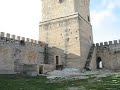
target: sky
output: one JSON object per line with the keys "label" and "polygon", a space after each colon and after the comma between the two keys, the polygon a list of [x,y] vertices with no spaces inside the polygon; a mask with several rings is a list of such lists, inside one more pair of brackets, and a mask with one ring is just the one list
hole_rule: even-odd
{"label": "sky", "polygon": [[91,12],[91,20],[93,28],[94,43],[95,42],[101,42],[105,41],[118,40],[120,39],[120,0],[91,0],[91,8],[90,6]]}
{"label": "sky", "polygon": [[[41,20],[41,0],[0,0],[0,32],[2,32],[14,34],[18,36],[22,36],[24,37],[33,39],[38,40],[39,34],[39,23]],[[93,31],[94,43],[107,41],[116,40],[120,39],[120,0],[91,0],[90,6],[91,16],[91,22]]]}

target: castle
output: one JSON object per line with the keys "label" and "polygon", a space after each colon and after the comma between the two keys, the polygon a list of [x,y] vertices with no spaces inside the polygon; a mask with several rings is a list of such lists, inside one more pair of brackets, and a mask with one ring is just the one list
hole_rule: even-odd
{"label": "castle", "polygon": [[93,41],[92,28],[90,20],[90,15],[89,6],[90,0],[42,0],[42,21],[39,26],[40,28],[39,41],[34,40],[27,38],[22,37],[3,33],[2,31],[0,34],[0,74],[12,74],[23,73],[34,76],[40,74],[57,69],[60,70],[64,68],[76,68],[88,70],[94,70],[103,68],[111,70],[119,70],[120,68],[120,41],[114,40],[112,43],[112,41],[101,43],[94,44]]}

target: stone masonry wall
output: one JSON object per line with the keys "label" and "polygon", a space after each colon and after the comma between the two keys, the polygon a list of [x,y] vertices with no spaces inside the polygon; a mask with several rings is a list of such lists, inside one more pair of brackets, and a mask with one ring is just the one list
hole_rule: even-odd
{"label": "stone masonry wall", "polygon": [[98,44],[100,43],[97,43],[96,46],[97,53],[97,57],[96,60],[98,57],[101,58],[103,64],[103,68],[108,69],[116,70],[120,70],[120,39],[119,41],[115,40],[113,42],[111,41]]}
{"label": "stone masonry wall", "polygon": [[81,56],[80,61],[81,68],[84,68],[85,63],[87,59],[90,49],[93,43],[92,27],[90,23],[86,20],[84,19],[79,15],[79,20],[80,18],[79,22],[79,26],[80,32],[79,31],[80,39],[79,37],[80,44],[81,54],[82,58]]}
{"label": "stone masonry wall", "polygon": [[[90,4],[89,6],[90,2],[90,0],[73,0],[75,5],[74,4],[75,8],[75,12],[78,12],[87,22],[88,20],[88,16],[90,20],[90,12],[89,8]],[[90,21],[89,20],[89,22],[90,22]]]}
{"label": "stone masonry wall", "polygon": [[[29,38],[25,39],[26,38],[18,36],[16,37],[15,35],[11,35],[7,33],[6,36],[2,31],[0,34],[0,74],[12,74],[24,72],[27,68],[28,67],[31,65],[31,66],[36,67],[38,66],[36,65],[43,64],[44,62],[44,44],[41,42],[36,41],[31,39],[31,41]],[[37,70],[34,69],[36,68],[30,70],[34,70],[37,72],[38,72],[37,68],[35,69]],[[29,70],[31,69],[30,68],[28,69]]]}
{"label": "stone masonry wall", "polygon": [[60,59],[59,64],[62,65],[63,65],[67,67],[80,67],[80,55],[81,57],[80,51],[81,53],[80,49],[79,32],[79,26],[78,17],[78,13],[65,17],[61,18],[40,23],[40,41],[47,43],[49,48],[48,49],[48,58],[49,64],[51,64],[56,65],[55,56],[59,56],[59,61]]}
{"label": "stone masonry wall", "polygon": [[59,0],[42,0],[42,21],[45,21],[53,19],[67,16],[72,14],[75,13],[74,6],[74,0],[60,0],[63,2],[59,2]]}

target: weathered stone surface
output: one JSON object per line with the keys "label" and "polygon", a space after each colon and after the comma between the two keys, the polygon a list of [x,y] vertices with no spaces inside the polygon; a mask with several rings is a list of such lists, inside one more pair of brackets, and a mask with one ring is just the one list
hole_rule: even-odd
{"label": "weathered stone surface", "polygon": [[[15,39],[12,39],[8,38],[8,35],[6,39],[6,37],[0,37],[0,74],[8,74],[21,73],[25,71],[24,66],[24,65],[28,64],[26,65],[31,65],[36,64],[36,66],[44,62],[44,56],[43,54],[44,50],[44,46],[38,46],[38,44],[34,45],[32,45],[28,42],[22,41],[22,43],[19,39],[19,41],[14,38]],[[37,71],[37,67],[36,69],[36,73],[40,73],[38,72]],[[9,35],[10,37],[10,34]]]}
{"label": "weathered stone surface", "polygon": [[44,21],[40,23],[40,41],[47,43],[48,45],[47,54],[48,52],[48,63],[55,65],[56,65],[56,56],[60,57],[59,58],[59,64],[64,66],[67,67],[76,67],[83,68],[89,52],[89,50],[93,42],[93,39],[91,26],[88,20],[88,16],[90,15],[89,10],[89,0],[85,0],[84,2],[81,0],[69,0],[63,1],[60,3],[56,1],[52,0],[46,0],[48,1],[43,0],[42,3],[42,21]]}
{"label": "weathered stone surface", "polygon": [[59,0],[42,0],[42,22],[40,22],[40,31],[39,40],[41,41],[38,41],[31,39],[13,35],[7,34],[3,32],[0,33],[0,74],[10,74],[21,73],[25,73],[29,75],[34,76],[38,74],[45,73],[51,71],[55,69],[60,69],[68,67],[73,68],[79,68],[84,71],[85,65],[87,65],[88,69],[100,69],[100,62],[102,62],[102,68],[116,70],[120,70],[120,39],[118,42],[117,40],[106,42],[97,43],[95,47],[91,49],[94,44],[93,43],[92,27],[90,22],[90,18],[89,5],[90,0],[62,0],[62,2],[59,2]]}
{"label": "weathered stone surface", "polygon": [[62,0],[61,2],[57,2],[60,0],[42,0],[42,21],[45,21],[57,18],[64,17],[71,15],[77,12],[87,21],[88,20],[88,16],[90,16],[89,10],[89,6],[90,0]]}
{"label": "weathered stone surface", "polygon": [[115,43],[118,41],[115,41],[112,45],[111,42],[108,46],[98,47],[95,49],[97,50],[96,55],[96,61],[98,57],[101,58],[103,64],[103,68],[109,69],[112,70],[120,70],[120,44],[116,43],[118,44]]}

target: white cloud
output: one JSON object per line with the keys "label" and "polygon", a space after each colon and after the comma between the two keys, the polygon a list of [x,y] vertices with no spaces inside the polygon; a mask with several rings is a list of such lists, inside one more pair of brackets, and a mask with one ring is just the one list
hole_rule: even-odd
{"label": "white cloud", "polygon": [[98,28],[100,28],[104,22],[105,20],[106,18],[106,21],[109,17],[111,20],[111,21],[115,21],[116,19],[115,15],[111,12],[113,11],[108,10],[105,10],[101,11],[93,11],[92,14],[92,23],[93,27]]}
{"label": "white cloud", "polygon": [[0,0],[0,32],[12,33],[13,34],[22,36],[31,38],[36,39],[38,39],[39,29],[39,23],[41,14],[40,7],[40,0]]}
{"label": "white cloud", "polygon": [[[108,3],[107,0],[102,0],[102,5],[101,3],[99,7],[101,7],[101,10],[100,8],[98,9],[93,9],[95,10],[91,11],[91,15],[92,23],[93,27],[99,27],[97,28],[101,27],[105,20],[107,20],[109,17],[113,23],[116,19],[117,21],[116,16],[113,12],[114,7],[115,9],[116,3],[109,2],[112,0],[110,0]],[[104,7],[104,8],[103,9],[103,7]]]}
{"label": "white cloud", "polygon": [[115,32],[114,33],[112,29],[115,29],[113,24],[117,22],[117,20],[119,20],[118,16],[117,16],[115,12],[114,14],[114,10],[118,8],[119,6],[120,8],[120,0],[101,0],[101,5],[100,3],[98,7],[97,5],[97,8],[92,10],[91,15],[92,22],[94,37],[95,42],[99,42],[108,40],[113,39],[120,38],[116,36],[118,36],[117,34],[120,32],[116,32],[116,35]]}

